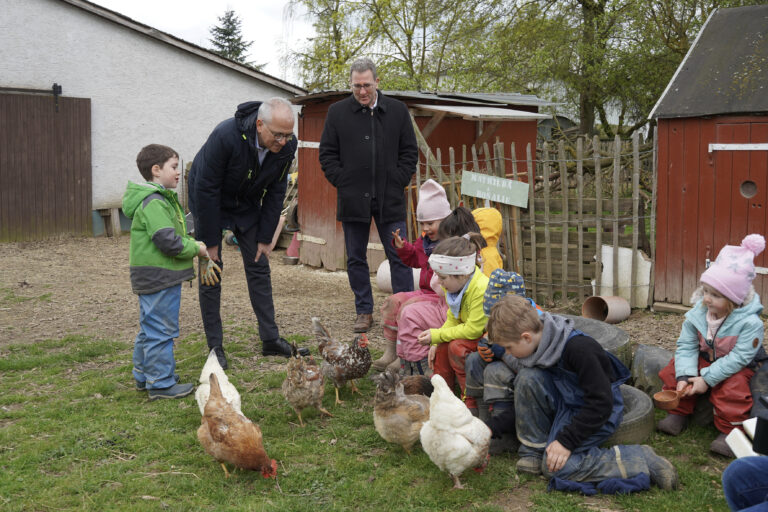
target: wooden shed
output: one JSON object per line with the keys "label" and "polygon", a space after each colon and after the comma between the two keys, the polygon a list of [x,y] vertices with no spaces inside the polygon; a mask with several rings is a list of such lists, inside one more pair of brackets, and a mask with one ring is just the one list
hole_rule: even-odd
{"label": "wooden shed", "polygon": [[[508,147],[513,141],[520,149],[529,144],[535,152],[538,120],[551,117],[538,112],[539,108],[551,104],[531,95],[504,93],[429,93],[402,91],[382,91],[385,95],[398,99],[407,104],[418,128],[417,135],[420,148],[419,168],[424,175],[425,153],[431,151],[434,155],[439,147],[444,156],[443,165],[450,149],[475,146],[481,149],[484,142],[492,143],[498,140]],[[298,161],[299,173],[298,195],[299,199],[298,216],[301,232],[300,262],[333,270],[346,268],[346,258],[341,223],[336,221],[336,191],[325,178],[319,164],[319,144],[328,108],[351,93],[347,91],[328,91],[296,97],[290,101],[303,107],[298,122],[299,149]],[[369,267],[373,273],[385,257],[376,229],[372,226],[368,254]],[[518,168],[523,174],[528,169],[523,165]]]}
{"label": "wooden shed", "polygon": [[[691,305],[690,299],[708,259],[714,259],[725,244],[738,245],[745,235],[752,233],[768,235],[768,47],[765,38],[768,32],[768,5],[714,10],[649,116],[658,120],[658,157],[657,207],[654,300],[660,308],[665,303]],[[768,288],[763,269],[759,269],[754,284],[765,306]],[[755,261],[756,266],[765,267],[768,259],[764,251]]]}

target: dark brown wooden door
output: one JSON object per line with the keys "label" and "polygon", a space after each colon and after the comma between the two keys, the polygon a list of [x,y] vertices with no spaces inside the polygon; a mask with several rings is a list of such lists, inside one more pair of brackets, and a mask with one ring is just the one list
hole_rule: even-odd
{"label": "dark brown wooden door", "polygon": [[56,100],[50,95],[0,93],[0,241],[38,240],[61,235],[77,235],[92,234],[91,114],[90,99],[60,97]]}

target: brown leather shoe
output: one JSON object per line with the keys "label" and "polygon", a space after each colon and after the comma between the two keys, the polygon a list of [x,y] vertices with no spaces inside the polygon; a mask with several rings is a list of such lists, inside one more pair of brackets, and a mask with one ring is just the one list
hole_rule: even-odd
{"label": "brown leather shoe", "polygon": [[372,325],[373,320],[372,318],[372,314],[358,314],[352,330],[356,333],[361,333],[369,331]]}

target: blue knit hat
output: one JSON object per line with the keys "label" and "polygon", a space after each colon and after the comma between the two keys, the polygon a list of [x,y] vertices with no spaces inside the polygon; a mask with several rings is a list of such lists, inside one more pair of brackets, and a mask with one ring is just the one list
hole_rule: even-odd
{"label": "blue knit hat", "polygon": [[524,281],[523,277],[516,273],[511,271],[507,272],[502,269],[497,269],[492,272],[483,300],[483,307],[485,315],[489,316],[492,306],[507,294],[513,293],[526,298]]}

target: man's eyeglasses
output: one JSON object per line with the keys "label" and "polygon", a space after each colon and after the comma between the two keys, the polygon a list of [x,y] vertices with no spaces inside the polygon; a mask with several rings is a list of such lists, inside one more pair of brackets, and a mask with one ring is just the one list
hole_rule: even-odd
{"label": "man's eyeglasses", "polygon": [[352,88],[358,91],[362,89],[370,90],[370,89],[374,88],[376,84],[371,83],[359,84],[356,83],[351,85]]}
{"label": "man's eyeglasses", "polygon": [[283,142],[281,141],[290,142],[294,137],[294,133],[285,133],[275,132],[270,129],[265,123],[264,125],[272,135],[277,142]]}

